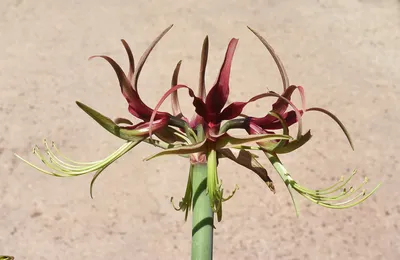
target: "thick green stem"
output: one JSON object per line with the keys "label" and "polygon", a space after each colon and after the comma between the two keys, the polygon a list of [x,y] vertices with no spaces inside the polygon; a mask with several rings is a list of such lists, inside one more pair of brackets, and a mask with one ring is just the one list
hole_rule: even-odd
{"label": "thick green stem", "polygon": [[192,177],[193,199],[192,204],[193,208],[192,229],[192,253],[191,251],[192,260],[211,260],[213,253],[213,218],[214,214],[211,207],[209,197],[207,193],[207,164],[205,163],[194,164]]}

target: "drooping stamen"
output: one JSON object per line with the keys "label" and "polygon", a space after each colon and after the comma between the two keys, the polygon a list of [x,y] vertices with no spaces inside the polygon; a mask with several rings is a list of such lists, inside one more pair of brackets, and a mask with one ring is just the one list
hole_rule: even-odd
{"label": "drooping stamen", "polygon": [[[35,146],[34,153],[50,170],[43,169],[29,162],[16,154],[17,157],[32,167],[46,174],[61,177],[77,176],[100,170],[114,161],[119,158],[138,144],[141,141],[132,141],[125,143],[119,148],[110,155],[105,158],[104,159],[92,162],[77,162],[65,156],[57,149],[55,145],[51,148],[47,144],[47,142],[45,142],[47,157],[48,159],[41,153],[39,148]],[[61,157],[65,159],[63,161]],[[60,156],[56,155],[59,154]]]}
{"label": "drooping stamen", "polygon": [[[356,188],[343,188],[350,180],[355,174],[355,172],[346,180],[341,179],[333,185],[327,188],[320,190],[314,190],[303,187],[293,180],[293,179],[282,164],[277,156],[272,154],[267,154],[267,156],[289,189],[289,187],[297,191],[302,196],[319,205],[329,208],[338,209],[342,209],[352,207],[359,204],[363,202],[377,190],[381,184],[378,184],[371,192],[367,194],[364,189],[353,197],[350,195],[354,194],[362,188],[364,184],[366,184],[368,180],[367,178]],[[335,203],[337,201],[349,198],[352,197],[347,200]],[[342,191],[337,194],[337,192],[342,189]]]}

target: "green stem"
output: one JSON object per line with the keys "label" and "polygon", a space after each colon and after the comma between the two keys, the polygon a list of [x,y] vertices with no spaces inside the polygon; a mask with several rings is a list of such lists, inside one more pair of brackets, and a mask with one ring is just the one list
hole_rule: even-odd
{"label": "green stem", "polygon": [[207,193],[207,163],[201,163],[193,165],[192,185],[193,191],[193,201],[192,203],[193,207],[192,230],[192,251],[191,260],[211,260],[213,253],[213,218],[214,214],[211,207],[209,197]]}

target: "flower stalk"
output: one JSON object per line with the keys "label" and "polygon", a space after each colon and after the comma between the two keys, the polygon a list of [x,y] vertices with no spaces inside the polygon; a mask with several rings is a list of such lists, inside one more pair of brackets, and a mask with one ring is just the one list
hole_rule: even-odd
{"label": "flower stalk", "polygon": [[198,163],[191,166],[192,186],[192,235],[192,239],[191,260],[211,260],[213,255],[213,245],[214,213],[212,209],[210,199],[207,193],[207,180],[208,168],[206,163]]}

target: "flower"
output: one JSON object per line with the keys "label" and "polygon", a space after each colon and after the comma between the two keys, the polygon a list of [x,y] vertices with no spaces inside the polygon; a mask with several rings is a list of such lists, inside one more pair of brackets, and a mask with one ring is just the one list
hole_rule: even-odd
{"label": "flower", "polygon": [[[93,162],[78,162],[70,159],[61,153],[53,142],[51,146],[44,140],[46,157],[38,147],[34,147],[34,152],[49,170],[39,168],[17,155],[20,159],[44,173],[60,177],[75,176],[95,172],[90,185],[91,196],[94,181],[108,166],[140,143],[146,143],[161,148],[161,152],[147,158],[148,160],[165,155],[177,155],[189,158],[191,165],[185,194],[177,209],[185,212],[185,220],[191,207],[193,195],[192,189],[192,169],[194,164],[207,164],[207,189],[211,207],[218,217],[219,222],[222,218],[222,203],[232,197],[236,189],[227,198],[223,196],[222,182],[218,177],[217,167],[220,159],[228,159],[256,173],[275,194],[275,188],[266,170],[258,160],[256,152],[260,152],[267,157],[286,185],[293,198],[293,190],[316,204],[331,208],[345,208],[359,204],[375,192],[379,185],[368,194],[363,190],[352,197],[366,182],[354,189],[345,187],[354,175],[327,188],[314,190],[299,185],[288,172],[278,157],[279,154],[292,152],[301,147],[311,139],[310,130],[303,134],[302,129],[302,118],[308,111],[320,111],[336,121],[345,134],[351,146],[353,145],[347,130],[337,117],[327,110],[320,108],[306,108],[304,90],[302,86],[290,85],[288,77],[282,62],[264,38],[250,28],[271,54],[280,72],[283,85],[283,94],[270,91],[257,95],[244,102],[234,102],[226,106],[229,94],[229,84],[231,67],[238,40],[234,37],[229,42],[221,68],[214,84],[207,94],[205,86],[205,74],[208,57],[209,42],[208,37],[204,38],[201,54],[199,87],[196,95],[192,88],[180,83],[178,78],[181,65],[180,60],[174,69],[170,86],[153,109],[147,106],[139,96],[137,84],[140,73],[147,58],[161,38],[171,29],[172,24],[158,36],[142,56],[136,69],[132,52],[128,44],[121,40],[129,58],[129,70],[127,75],[113,59],[105,55],[92,56],[105,59],[112,67],[117,75],[121,91],[128,103],[128,111],[141,121],[135,125],[128,119],[118,118],[114,121],[82,103],[77,102],[78,106],[104,128],[111,133],[127,142],[109,156],[101,160]],[[251,102],[270,97],[276,98],[270,111],[262,117],[254,117],[242,114],[244,107]],[[195,113],[190,120],[182,114],[177,93],[178,89],[186,89],[192,99]],[[170,95],[171,101],[172,113],[157,111]],[[296,89],[300,94],[302,102],[301,110],[290,100]],[[228,131],[236,128],[244,129],[249,134],[242,136],[231,136]],[[289,126],[298,125],[296,138],[290,137]],[[282,130],[281,134],[276,133],[276,130]]]}

